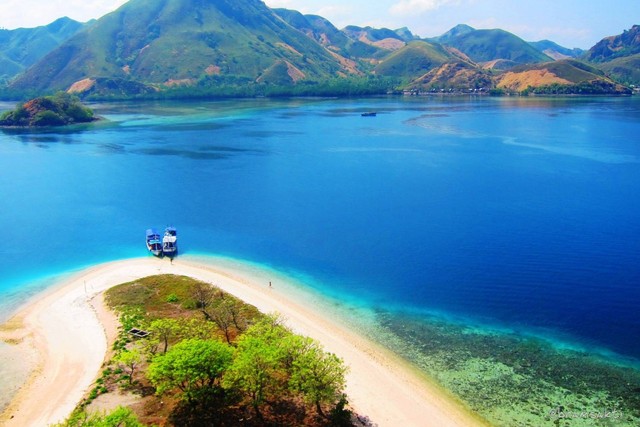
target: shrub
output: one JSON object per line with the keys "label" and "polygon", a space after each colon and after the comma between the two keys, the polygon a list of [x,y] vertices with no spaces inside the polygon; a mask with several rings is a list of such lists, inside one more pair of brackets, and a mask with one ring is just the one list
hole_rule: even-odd
{"label": "shrub", "polygon": [[37,113],[32,121],[32,125],[37,126],[57,126],[65,124],[65,120],[58,114],[54,112],[49,110],[45,110]]}
{"label": "shrub", "polygon": [[69,106],[66,112],[72,122],[78,122],[76,123],[87,122],[92,121],[94,116],[93,111],[89,109],[78,104],[74,104]]}

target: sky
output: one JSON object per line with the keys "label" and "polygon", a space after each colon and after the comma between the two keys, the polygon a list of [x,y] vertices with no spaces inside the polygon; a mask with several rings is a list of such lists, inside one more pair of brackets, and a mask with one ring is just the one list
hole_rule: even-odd
{"label": "sky", "polygon": [[[466,24],[478,29],[500,28],[511,32],[528,41],[548,39],[568,48],[576,47],[588,49],[604,37],[618,34],[636,24],[640,24],[640,9],[638,0],[615,0],[603,1],[581,0],[328,0],[264,0],[268,6],[294,9],[306,14],[315,14],[328,18],[338,29],[348,25],[394,28],[407,27],[415,34],[421,37],[438,36],[458,24]],[[0,28],[11,29],[44,25],[64,16],[83,22],[100,17],[124,4],[128,0],[0,0]]]}

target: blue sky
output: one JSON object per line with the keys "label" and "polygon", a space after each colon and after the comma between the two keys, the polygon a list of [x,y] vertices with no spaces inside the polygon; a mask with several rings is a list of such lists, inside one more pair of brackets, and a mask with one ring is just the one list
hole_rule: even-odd
{"label": "blue sky", "polygon": [[430,37],[440,35],[456,25],[463,23],[479,29],[490,28],[501,28],[514,33],[528,41],[550,39],[566,47],[589,48],[604,37],[620,33],[634,24],[640,24],[640,0],[616,0],[602,1],[580,0],[367,0],[332,1],[328,0],[266,0],[271,7],[284,7],[324,16],[340,28],[350,24],[365,26],[396,28],[405,26],[421,37]]}
{"label": "blue sky", "polygon": [[[457,24],[465,23],[476,28],[501,28],[514,33],[528,41],[550,39],[566,47],[588,48],[604,37],[620,33],[634,24],[640,24],[640,2],[636,0],[615,0],[603,1],[581,0],[333,0],[264,0],[270,7],[283,7],[325,17],[339,28],[350,24],[362,26],[385,27],[393,29],[405,26],[422,38],[440,35]],[[121,6],[127,0],[0,0],[0,28],[30,27],[47,24],[63,15],[81,21],[99,17]]]}

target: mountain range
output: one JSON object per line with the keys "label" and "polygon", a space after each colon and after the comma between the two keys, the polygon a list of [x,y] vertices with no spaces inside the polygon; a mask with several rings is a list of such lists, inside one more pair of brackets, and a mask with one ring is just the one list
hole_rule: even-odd
{"label": "mountain range", "polygon": [[286,9],[271,9],[259,0],[131,0],[115,11],[86,24],[62,18],[47,26],[30,29],[0,30],[0,84],[8,94],[43,93],[67,90],[86,96],[124,96],[181,92],[221,93],[223,88],[230,94],[294,93],[313,94],[329,91],[352,93],[354,87],[368,87],[376,91],[404,90],[416,92],[471,91],[490,91],[556,93],[630,93],[629,85],[640,85],[640,26],[634,26],[620,35],[606,38],[587,51],[564,48],[549,40],[529,43],[509,32],[498,29],[477,29],[460,24],[438,38],[422,39],[406,28],[394,30],[352,26],[339,29],[323,17]]}
{"label": "mountain range", "polygon": [[76,33],[86,25],[65,17],[59,19],[48,25],[35,28],[21,28],[13,30],[0,29],[0,85],[5,84],[28,67],[34,64],[47,54]]}

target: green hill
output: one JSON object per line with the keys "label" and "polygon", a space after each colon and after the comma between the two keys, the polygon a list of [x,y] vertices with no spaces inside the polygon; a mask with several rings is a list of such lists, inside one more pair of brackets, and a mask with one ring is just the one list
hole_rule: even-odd
{"label": "green hill", "polygon": [[475,62],[487,62],[499,59],[510,60],[520,64],[546,62],[552,59],[539,51],[520,38],[506,31],[498,29],[486,30],[474,30],[469,27],[463,27],[453,34],[447,33],[443,43],[459,50],[465,54]]}
{"label": "green hill", "polygon": [[342,30],[349,38],[360,41],[367,44],[372,45],[389,50],[395,50],[405,46],[406,43],[415,39],[413,35],[401,29],[395,31],[385,28],[378,29],[367,26],[368,27],[358,27],[360,26],[349,25]]}
{"label": "green hill", "polygon": [[431,40],[440,43],[444,44],[448,42],[466,34],[476,31],[474,28],[465,24],[459,24],[440,36],[432,38]]}
{"label": "green hill", "polygon": [[373,69],[377,75],[398,77],[410,81],[423,75],[433,69],[441,66],[441,65],[454,59],[454,58],[442,45],[434,44],[424,41],[412,41],[404,47],[392,53]]}
{"label": "green hill", "polygon": [[321,16],[313,15],[304,15],[298,11],[286,9],[273,9],[273,11],[290,25],[308,36],[318,43],[334,52],[338,53],[346,58],[365,59],[384,56],[387,52],[370,44],[367,44],[349,37],[343,32],[339,30],[329,21]]}
{"label": "green hill", "polygon": [[529,43],[504,30],[479,30],[460,24],[436,39],[419,40],[410,30],[349,26],[339,30],[325,18],[286,9],[270,9],[260,0],[130,0],[117,10],[87,25],[63,18],[45,27],[0,32],[0,88],[5,84],[2,95],[16,97],[67,90],[82,96],[106,97],[223,96],[325,95],[385,93],[396,88],[422,89],[447,88],[456,90],[499,87],[512,91],[556,85],[578,85],[577,92],[593,90],[597,93],[620,93],[620,89],[604,75],[626,84],[640,84],[640,25],[620,35],[604,39],[580,58],[597,66],[598,70],[579,62],[561,61],[554,65],[552,59],[576,55],[579,51],[566,49],[550,41]]}
{"label": "green hill", "polygon": [[640,85],[640,25],[634,25],[631,29],[625,30],[622,34],[605,38],[599,42],[583,55],[584,59],[593,63],[610,76],[620,82],[626,84]]}
{"label": "green hill", "polygon": [[394,31],[400,38],[408,42],[414,40],[418,40],[421,38],[416,35],[414,35],[407,27],[403,27],[395,30]]}
{"label": "green hill", "polygon": [[605,63],[597,64],[597,67],[602,70],[608,75],[617,81],[627,85],[631,85],[640,86],[640,54],[637,54],[629,56],[616,58]]}
{"label": "green hill", "polygon": [[629,30],[625,30],[622,34],[615,36],[607,37],[603,39],[585,53],[584,58],[589,61],[599,63],[611,61],[615,59],[635,55],[640,53],[640,25],[635,25]]}
{"label": "green hill", "polygon": [[74,83],[87,78],[104,77],[127,79],[159,85],[193,84],[208,76],[243,78],[254,81],[276,64],[285,61],[302,72],[304,79],[324,79],[341,74],[347,75],[353,71],[342,64],[340,58],[289,25],[259,0],[131,0],[117,10],[99,19],[89,28],[77,34],[28,70],[11,84],[11,89],[34,89],[42,91],[66,89]]}
{"label": "green hill", "polygon": [[83,28],[84,24],[65,17],[59,19],[48,25],[34,28],[21,28],[13,30],[0,29],[0,86],[7,82],[24,70],[38,61],[66,40]]}
{"label": "green hill", "polygon": [[570,49],[565,47],[561,46],[554,42],[549,40],[543,40],[536,42],[530,42],[529,44],[533,47],[539,51],[552,58],[556,60],[572,58],[576,58],[584,54],[584,50],[577,48]]}

